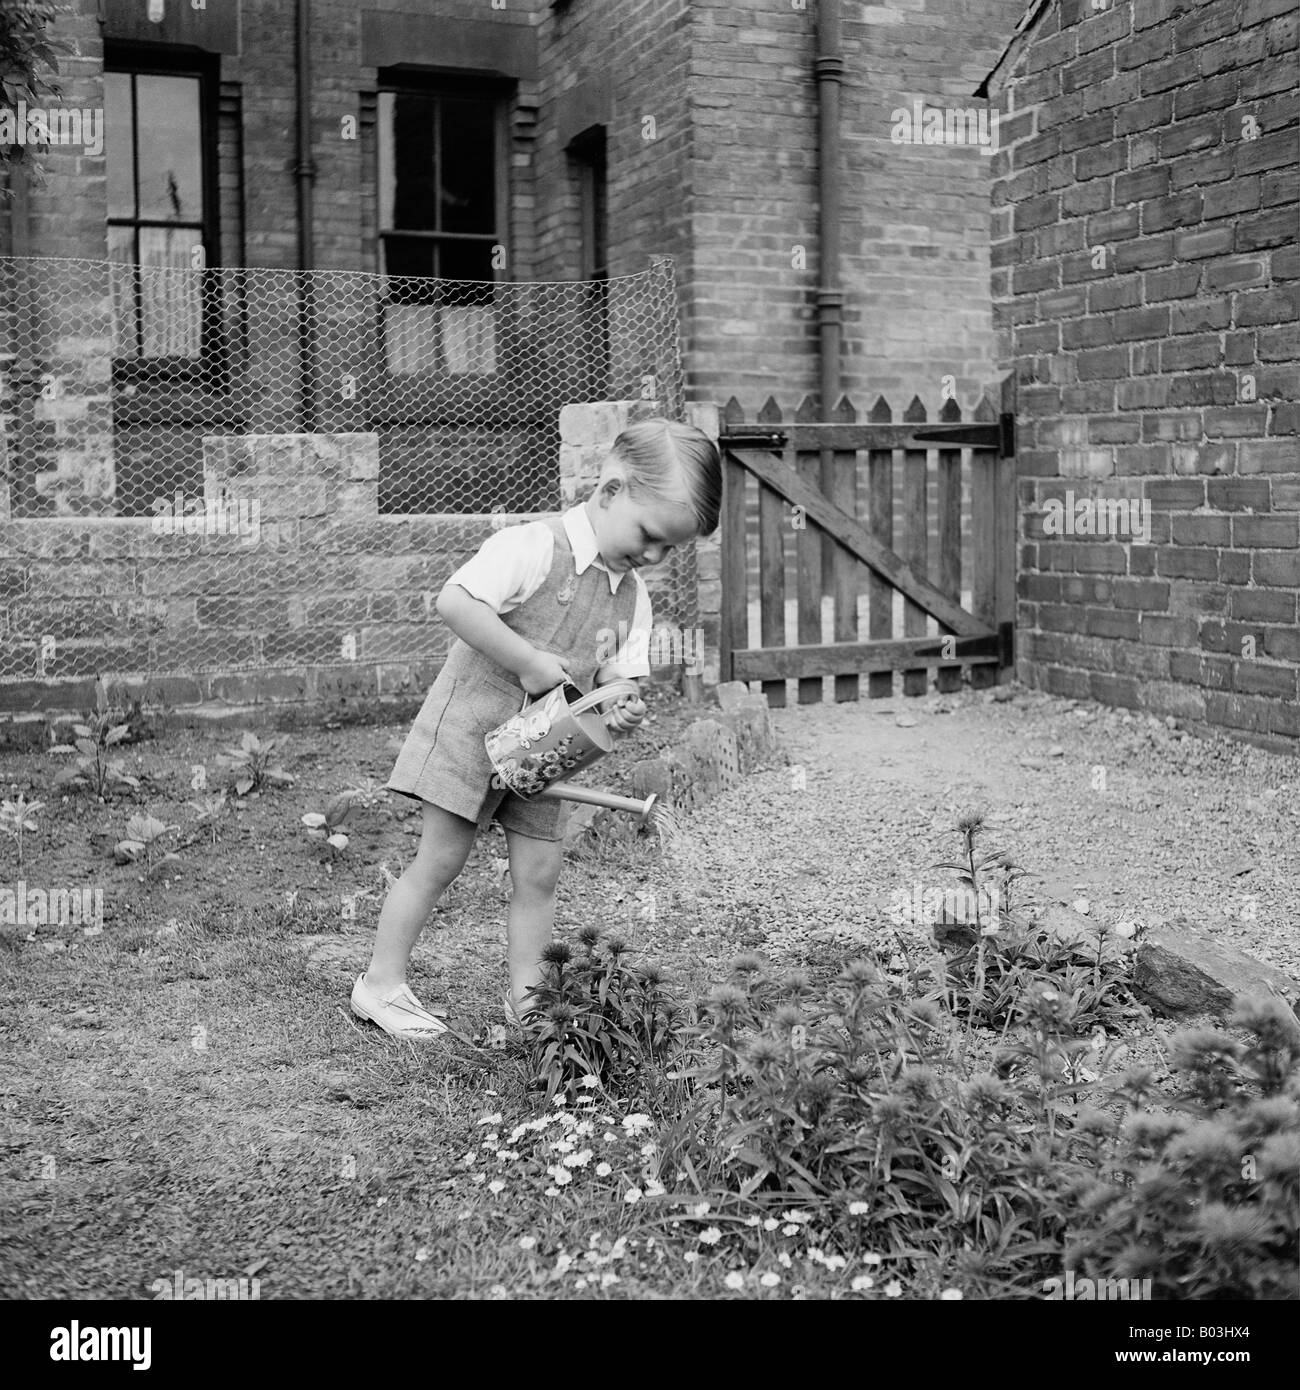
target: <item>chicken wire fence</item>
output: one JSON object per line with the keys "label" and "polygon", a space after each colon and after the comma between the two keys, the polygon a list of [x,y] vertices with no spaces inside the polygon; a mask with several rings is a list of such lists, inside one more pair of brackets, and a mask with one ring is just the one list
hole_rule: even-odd
{"label": "chicken wire fence", "polygon": [[[397,555],[401,519],[409,519],[439,554],[470,553],[502,518],[561,509],[560,408],[582,402],[651,401],[654,413],[681,420],[684,402],[673,263],[659,257],[642,273],[589,282],[489,283],[353,272],[194,267],[181,247],[166,265],[37,258],[0,258],[0,531],[16,554],[38,557],[56,541],[21,539],[25,521],[143,520],[189,544],[184,553],[140,550],[128,598],[149,611],[132,630],[130,651],[96,649],[95,611],[88,605],[58,633],[23,629],[24,615],[40,597],[41,567],[30,568],[0,647],[0,677],[49,675],[31,644],[60,647],[61,675],[100,675],[105,661],[148,670],[241,670],[304,662],[409,661],[434,650],[416,627],[439,624],[430,604],[414,615],[347,589],[347,574],[322,564],[321,585],[352,618],[352,630],[312,637],[312,611],[280,616],[295,641],[270,642],[239,604],[284,566],[283,588],[312,587],[312,545],[350,521],[380,523],[369,541]],[[260,436],[301,436],[340,448],[339,486],[323,491],[281,437],[280,476],[269,479],[266,463],[231,465]],[[687,551],[655,582],[656,620],[685,628],[696,616],[694,557]],[[231,472],[252,467],[262,491],[261,545],[242,533]],[[55,587],[65,620],[77,601],[115,592],[89,573],[80,595],[66,574]],[[86,542],[80,568],[90,567],[118,552]],[[48,605],[31,622],[58,628]]]}

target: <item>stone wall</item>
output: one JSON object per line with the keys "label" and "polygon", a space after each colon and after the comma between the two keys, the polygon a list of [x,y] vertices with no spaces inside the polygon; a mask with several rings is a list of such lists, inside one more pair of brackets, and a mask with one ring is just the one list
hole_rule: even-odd
{"label": "stone wall", "polygon": [[[536,514],[381,516],[378,510],[378,440],[372,432],[347,434],[213,436],[204,440],[203,504],[148,518],[67,517],[0,522],[0,714],[35,726],[49,712],[92,708],[96,676],[156,705],[210,714],[262,706],[268,711],[309,713],[422,698],[444,659],[451,635],[435,611],[436,598],[447,578],[494,530]],[[566,507],[585,498],[610,442],[629,420],[655,412],[653,403],[613,402],[569,406],[562,412],[558,486]],[[694,607],[694,556],[679,556],[649,580],[662,633],[672,637],[676,614]],[[653,667],[677,668],[693,655],[666,642],[651,649]],[[716,613],[710,613],[707,649],[716,681]]]}

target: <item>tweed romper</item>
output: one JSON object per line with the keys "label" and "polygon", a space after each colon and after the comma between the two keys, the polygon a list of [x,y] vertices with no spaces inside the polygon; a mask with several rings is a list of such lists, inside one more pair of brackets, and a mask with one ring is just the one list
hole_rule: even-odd
{"label": "tweed romper", "polygon": [[[483,827],[495,815],[503,827],[536,839],[555,840],[562,838],[562,803],[551,798],[528,800],[490,786],[493,770],[484,745],[484,735],[520,711],[526,693],[514,674],[457,637],[405,741],[387,785],[391,790],[431,803]],[[639,587],[631,575],[611,594],[608,572],[592,564],[579,576],[561,518],[545,518],[556,539],[548,577],[528,600],[500,616],[503,623],[539,650],[561,657],[575,682],[584,692],[592,688],[611,631],[631,630]]]}

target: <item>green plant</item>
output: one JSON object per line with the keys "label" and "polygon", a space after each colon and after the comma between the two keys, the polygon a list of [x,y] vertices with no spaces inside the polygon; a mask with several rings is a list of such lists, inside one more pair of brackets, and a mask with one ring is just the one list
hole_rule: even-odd
{"label": "green plant", "polygon": [[635,970],[625,963],[626,943],[616,935],[605,936],[593,925],[578,931],[579,955],[565,942],[552,942],[543,953],[542,980],[534,990],[525,1017],[535,1085],[544,1086],[549,1100],[561,1093],[572,1099],[590,1076],[606,1087],[636,1078],[639,1085],[652,1087],[664,1081],[664,1068],[681,1045],[682,1010],[662,971],[651,965]]}
{"label": "green plant", "polygon": [[960,815],[956,828],[962,840],[963,859],[938,863],[931,867],[954,870],[973,903],[974,925],[935,924],[935,941],[943,956],[938,987],[929,995],[955,1013],[961,1012],[971,1026],[1000,1030],[1005,1038],[1020,1000],[1035,986],[1057,988],[1073,1001],[1071,1017],[1079,1033],[1112,1026],[1137,1012],[1126,984],[1127,958],[1123,948],[1104,922],[1094,923],[1091,938],[1066,939],[1045,928],[1023,921],[1012,909],[1014,886],[1026,873],[1005,851],[992,850],[977,854],[974,843],[983,826],[983,813],[973,809]]}
{"label": "green plant", "polygon": [[0,832],[16,840],[18,864],[21,869],[24,863],[24,833],[35,833],[38,828],[34,816],[44,808],[44,803],[37,801],[28,802],[22,793],[15,800],[4,800],[0,805]]}
{"label": "green plant", "polygon": [[128,773],[123,760],[110,757],[110,750],[127,739],[131,731],[129,723],[118,721],[109,703],[106,687],[102,679],[97,679],[95,687],[97,709],[88,715],[85,722],[73,725],[74,743],[70,745],[56,745],[49,750],[54,753],[79,753],[74,766],[61,772],[54,780],[54,786],[84,786],[90,788],[102,800],[110,789],[127,788],[138,791],[140,784],[139,779]]}
{"label": "green plant", "polygon": [[216,847],[219,821],[229,806],[227,790],[223,788],[216,796],[201,797],[190,801],[188,805],[196,814],[196,821],[199,826],[208,828],[212,846]]}
{"label": "green plant", "polygon": [[367,779],[357,786],[342,794],[349,797],[352,805],[360,810],[373,810],[387,799],[388,792],[386,786],[378,784],[372,779]]}
{"label": "green plant", "polygon": [[1295,1299],[1300,1241],[1300,1030],[1291,1012],[1276,1000],[1238,998],[1232,1024],[1254,1036],[1246,1043],[1213,1029],[1185,1030],[1170,1039],[1171,1063],[1179,1084],[1172,1112],[1145,1108],[1154,1088],[1150,1072],[1131,1071],[1114,1093],[1124,1112],[1101,1128],[1094,1164],[1069,1194],[1073,1213],[1066,1263],[1086,1275],[1151,1279],[1154,1299]]}
{"label": "green plant", "polygon": [[[692,1174],[701,1192],[727,1191],[742,1201],[772,1197],[823,1211],[847,1253],[858,1253],[864,1244],[901,1267],[987,1292],[1045,1268],[1058,1251],[1065,1218],[1047,1177],[1065,1156],[1065,1134],[1051,1135],[1040,1079],[1035,1075],[997,1076],[969,1069],[951,1034],[961,1025],[930,1000],[908,998],[905,982],[884,976],[870,960],[851,961],[821,999],[800,970],[773,978],[754,957],[740,957],[731,974],[697,1009],[695,1061],[686,1072],[698,1088],[692,1103],[661,1140],[665,1164]],[[1055,1070],[1059,1043],[1049,1036],[1045,1045]]]}
{"label": "green plant", "polygon": [[243,796],[255,791],[259,792],[268,785],[281,786],[291,785],[294,779],[272,761],[279,741],[272,739],[263,741],[250,731],[245,731],[238,747],[228,746],[219,760],[231,769],[231,785],[237,795]]}
{"label": "green plant", "polygon": [[324,813],[311,812],[303,815],[301,821],[310,837],[325,840],[335,857],[349,846],[349,837],[339,829],[351,814],[358,795],[357,791],[348,790],[337,795],[328,804]]}
{"label": "green plant", "polygon": [[[67,43],[50,38],[47,31],[60,12],[60,7],[45,0],[7,0],[0,10],[0,104],[18,112],[20,100],[37,106],[44,95],[58,96],[61,89],[39,71],[44,67],[57,76],[56,53],[71,53]],[[20,142],[0,143],[0,168],[32,158],[27,148]]]}
{"label": "green plant", "polygon": [[146,813],[133,816],[128,823],[125,837],[115,845],[115,856],[119,864],[136,863],[143,857],[146,865],[145,878],[151,876],[155,867],[162,863],[179,860],[179,855],[172,851],[167,851],[162,843],[167,835],[179,831],[179,825],[170,826]]}

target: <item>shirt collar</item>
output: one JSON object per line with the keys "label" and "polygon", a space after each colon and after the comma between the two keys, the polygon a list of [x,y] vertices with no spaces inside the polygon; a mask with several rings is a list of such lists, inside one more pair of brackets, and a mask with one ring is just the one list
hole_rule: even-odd
{"label": "shirt collar", "polygon": [[600,558],[596,538],[584,504],[579,504],[566,511],[561,518],[574,557],[576,572],[580,575],[589,567],[594,565],[608,574],[611,593],[616,593],[625,574],[611,572]]}

